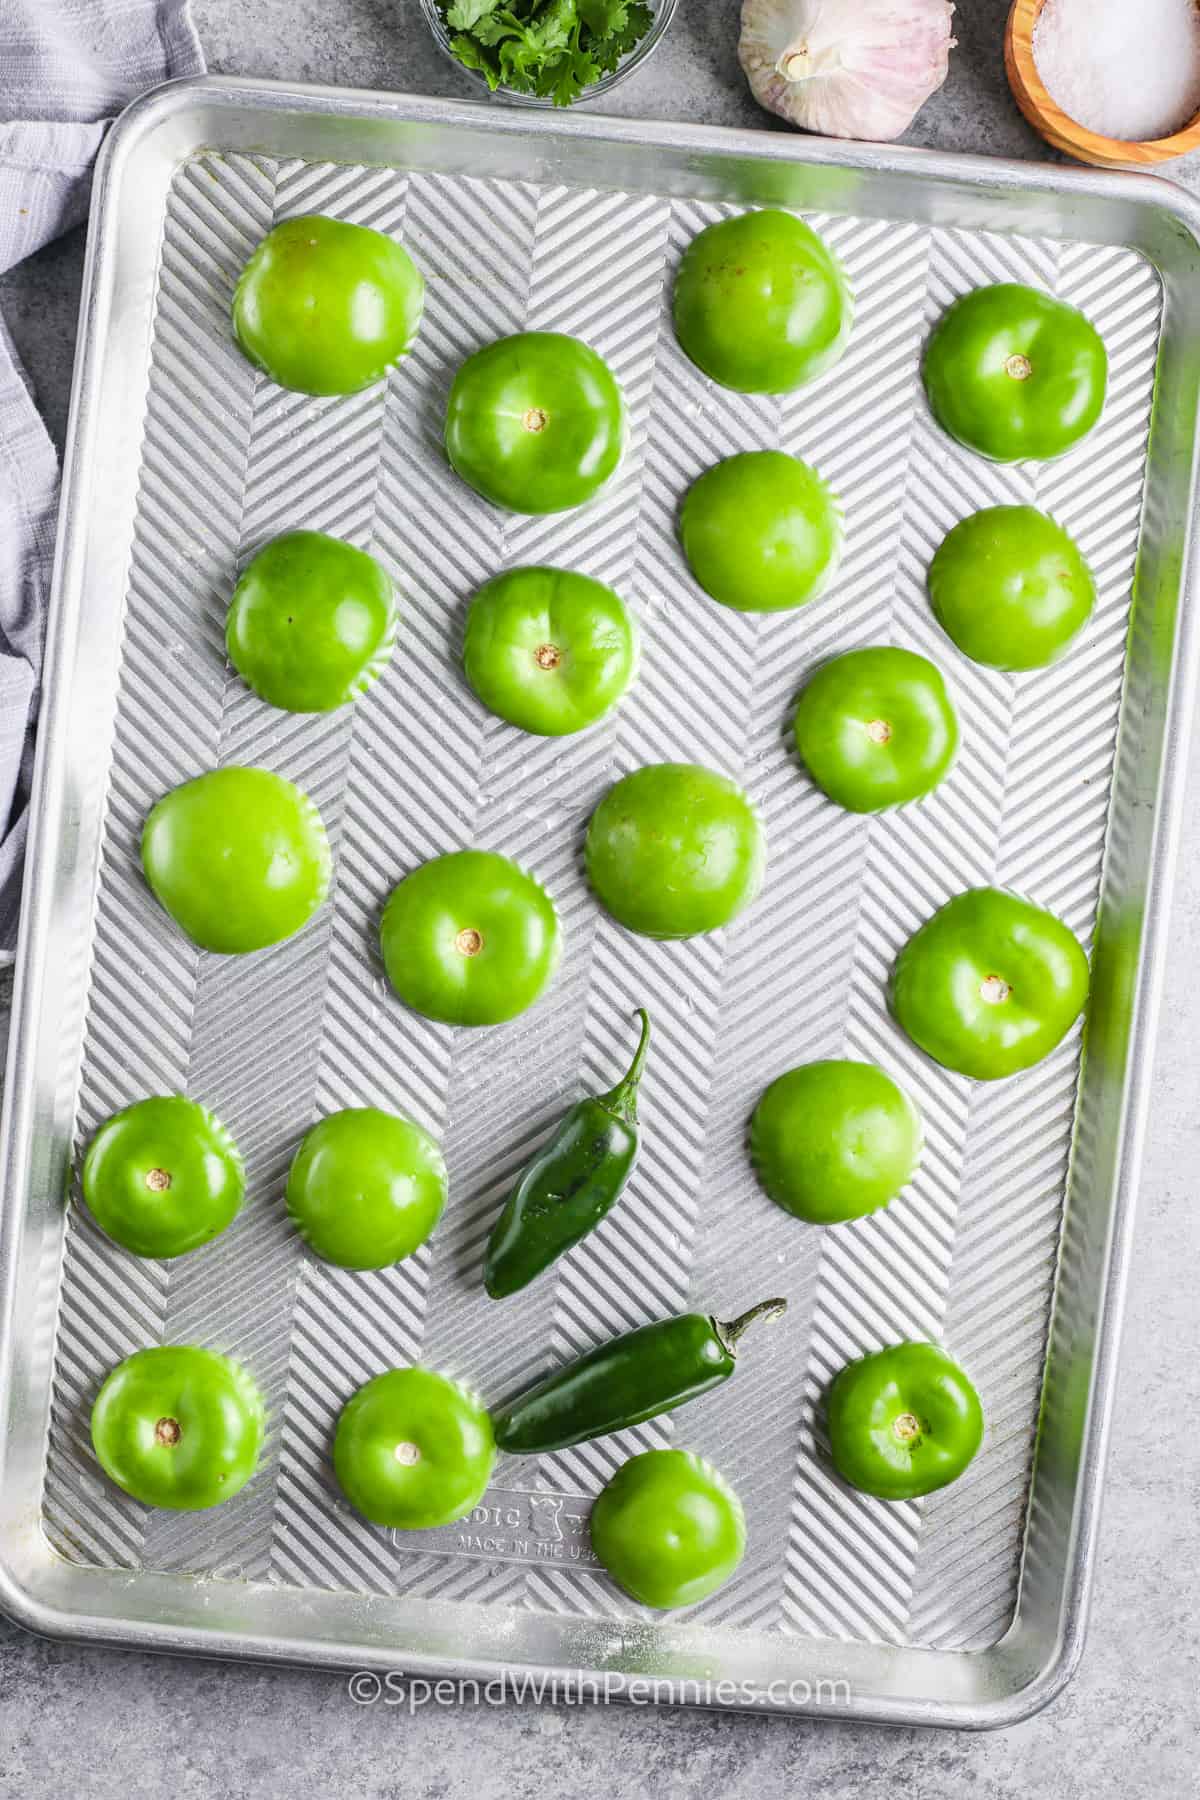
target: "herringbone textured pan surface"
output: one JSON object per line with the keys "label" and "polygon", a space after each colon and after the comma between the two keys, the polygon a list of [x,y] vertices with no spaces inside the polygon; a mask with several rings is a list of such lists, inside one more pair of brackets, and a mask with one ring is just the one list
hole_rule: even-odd
{"label": "herringbone textured pan surface", "polygon": [[[239,1138],[253,1178],[246,1212],[221,1240],[171,1266],[124,1255],[71,1209],[44,1518],[54,1546],[71,1560],[373,1592],[404,1592],[618,1619],[637,1613],[591,1565],[581,1527],[588,1497],[631,1449],[674,1441],[709,1454],[743,1495],[752,1539],[744,1569],[697,1613],[709,1624],[965,1649],[994,1642],[1010,1619],[1071,1135],[1079,1038],[1022,1079],[979,1088],[929,1065],[888,1022],[882,995],[888,964],[911,928],[962,885],[994,880],[1025,890],[1090,938],[1099,890],[1158,327],[1157,278],[1130,253],[843,218],[816,222],[844,260],[857,297],[855,338],[837,370],[783,402],[714,390],[679,354],[663,302],[681,248],[723,209],[704,203],[235,157],[193,159],[176,176],[166,221],[78,1118],[79,1145],[111,1110],[147,1093],[184,1090],[213,1107]],[[623,1328],[691,1305],[728,1315],[777,1290],[791,1298],[787,1321],[749,1339],[736,1380],[686,1413],[533,1465],[503,1463],[488,1510],[468,1526],[397,1543],[347,1512],[324,1460],[332,1419],[355,1385],[385,1366],[421,1358],[499,1399],[555,1362]],[[322,810],[337,857],[333,900],[298,940],[240,961],[199,955],[171,928],[142,885],[135,852],[142,818],[163,790],[219,762],[263,763],[300,782]],[[285,393],[255,375],[231,345],[226,318],[237,271],[274,220],[322,211],[401,235],[429,277],[427,317],[415,351],[384,388],[331,403]],[[451,476],[438,447],[451,373],[478,344],[523,326],[576,332],[608,358],[626,392],[633,431],[622,476],[593,508],[544,520],[502,518]],[[930,323],[955,294],[988,280],[1032,281],[1085,308],[1108,341],[1112,388],[1102,425],[1080,450],[1050,467],[995,468],[956,449],[930,423],[919,392],[918,357]],[[476,1035],[429,1024],[401,1009],[382,981],[373,924],[391,884],[424,858],[468,843],[503,851],[532,869],[558,900],[568,952],[550,999],[524,1020]],[[747,784],[771,843],[768,883],[758,904],[724,934],[666,947],[627,936],[598,912],[581,874],[581,827],[615,774],[663,758],[703,761]],[[223,616],[239,565],[277,531],[320,527],[373,551],[395,575],[404,613],[393,666],[364,703],[324,719],[269,710],[224,665]],[[544,560],[579,568],[618,587],[642,624],[641,675],[616,718],[575,740],[530,740],[485,714],[463,685],[457,659],[467,596],[502,564]],[[246,1359],[271,1401],[266,1467],[239,1499],[206,1515],[149,1514],[104,1483],[88,1448],[87,1411],[101,1376],[125,1353],[158,1341],[201,1341]],[[744,1153],[746,1117],[765,1082],[796,1061],[839,1054],[877,1060],[909,1087],[925,1115],[928,1149],[914,1187],[881,1216],[822,1234],[779,1213],[757,1190]],[[953,775],[927,804],[870,821],[836,811],[798,771],[784,729],[803,673],[830,653],[882,640],[913,645],[944,665],[962,713],[964,747]],[[999,501],[1036,501],[1076,534],[1100,582],[1096,619],[1064,665],[1015,680],[965,663],[937,630],[924,597],[924,570],[945,529],[970,510]],[[844,501],[848,550],[834,591],[797,613],[742,617],[705,601],[682,567],[673,521],[687,483],[724,453],[778,445],[813,461]],[[975,1373],[990,1420],[986,1447],[964,1481],[926,1503],[891,1507],[849,1494],[827,1473],[814,1414],[822,1387],[844,1359],[901,1335],[941,1336]],[[381,1274],[345,1274],[312,1260],[285,1222],[281,1185],[299,1133],[323,1111],[364,1102],[407,1111],[443,1138],[454,1182],[446,1219],[426,1250]],[[609,1085],[630,1054],[637,1003],[654,1017],[639,1172],[608,1223],[525,1296],[495,1307],[478,1285],[482,1244],[510,1177],[579,1091]]]}

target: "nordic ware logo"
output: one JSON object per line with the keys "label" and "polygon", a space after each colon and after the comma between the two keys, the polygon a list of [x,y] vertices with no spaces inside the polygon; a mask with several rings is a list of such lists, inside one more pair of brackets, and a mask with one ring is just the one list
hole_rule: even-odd
{"label": "nordic ware logo", "polygon": [[419,1543],[412,1533],[395,1529],[391,1535],[395,1547],[438,1555],[462,1555],[503,1562],[550,1563],[599,1568],[586,1528],[592,1501],[584,1495],[543,1490],[491,1489],[464,1520],[420,1533]]}

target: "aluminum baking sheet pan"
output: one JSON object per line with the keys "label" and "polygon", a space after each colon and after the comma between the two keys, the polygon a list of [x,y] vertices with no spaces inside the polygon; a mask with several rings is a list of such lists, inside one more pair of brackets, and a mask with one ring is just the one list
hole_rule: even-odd
{"label": "aluminum baking sheet pan", "polygon": [[[660,1696],[886,1719],[984,1725],[1020,1717],[1062,1684],[1080,1642],[1147,1072],[1180,756],[1196,661],[1187,609],[1197,403],[1197,210],[1174,188],[1152,180],[574,115],[567,119],[422,99],[208,81],[170,86],[135,106],[110,139],[93,216],[5,1124],[3,1601],[34,1628],[143,1646],[484,1676],[506,1669],[658,1680]],[[412,1537],[369,1527],[334,1492],[326,1452],[338,1407],[373,1372],[420,1358],[498,1398],[608,1334],[693,1305],[727,1315],[778,1289],[791,1298],[786,1322],[756,1334],[734,1382],[677,1416],[540,1461],[502,1460],[485,1504],[463,1526]],[[1029,892],[1095,947],[1094,1001],[1081,1077],[1081,1034],[1024,1077],[978,1087],[923,1060],[885,1015],[884,976],[905,935],[956,889],[994,879]],[[151,901],[135,855],[143,815],[161,792],[216,763],[263,763],[298,781],[320,805],[337,855],[332,901],[296,940],[241,960],[196,953]],[[332,402],[287,393],[256,375],[232,345],[227,318],[237,272],[272,222],[309,210],[368,224],[403,238],[429,279],[417,348],[383,387]],[[627,393],[632,431],[623,473],[591,508],[542,520],[501,516],[450,475],[439,446],[447,384],[463,356],[523,326],[577,333],[607,357]],[[858,301],[854,340],[836,371],[782,400],[718,391],[677,350],[665,304],[678,254],[702,225],[761,202],[805,212],[843,258]],[[1086,309],[1106,339],[1113,375],[1103,422],[1075,453],[1049,466],[991,467],[948,442],[925,413],[917,367],[929,324],[955,295],[996,279],[1029,282]],[[769,881],[758,904],[723,933],[665,946],[626,935],[588,896],[579,851],[588,811],[616,774],[657,759],[697,759],[746,783],[770,839]],[[404,1011],[383,983],[374,926],[389,886],[426,857],[471,843],[517,858],[555,895],[568,949],[552,995],[529,1016],[487,1033],[442,1028]],[[222,621],[239,566],[274,533],[303,525],[339,534],[383,559],[404,599],[392,668],[362,705],[320,718],[271,711],[226,669]],[[570,741],[529,739],[483,712],[458,672],[465,602],[501,565],[542,560],[577,567],[619,588],[641,620],[641,675],[614,718]],[[245,1360],[269,1397],[272,1428],[263,1472],[236,1501],[204,1515],[149,1512],[105,1483],[88,1447],[88,1408],[104,1372],[139,1345],[200,1340]],[[793,1062],[839,1054],[879,1061],[918,1098],[929,1144],[914,1186],[884,1214],[830,1232],[807,1228],[767,1202],[747,1166],[745,1121],[763,1084]],[[786,742],[788,705],[806,671],[832,653],[883,640],[915,646],[947,668],[965,728],[956,771],[927,803],[872,820],[839,812],[807,783]],[[934,628],[922,577],[942,533],[971,509],[1001,501],[1038,503],[1075,534],[1099,577],[1095,619],[1062,666],[1014,679],[970,665]],[[848,548],[834,591],[800,613],[743,617],[705,601],[684,571],[673,525],[686,484],[717,457],[765,445],[811,459],[845,502]],[[215,1107],[247,1153],[252,1189],[244,1215],[220,1241],[172,1265],[138,1261],[103,1238],[69,1197],[78,1149],[108,1112],[144,1094],[177,1089]],[[314,1261],[285,1222],[281,1186],[299,1134],[330,1108],[365,1103],[406,1110],[445,1140],[453,1197],[430,1246],[387,1272],[348,1274]],[[609,1083],[628,1053],[635,1004],[655,1017],[640,1168],[616,1214],[522,1299],[494,1306],[479,1287],[482,1243],[511,1177],[577,1093]],[[843,1360],[903,1335],[943,1339],[976,1376],[990,1426],[967,1477],[925,1502],[886,1506],[839,1486],[823,1454],[818,1397]],[[711,1456],[745,1499],[751,1548],[737,1576],[704,1604],[674,1617],[639,1610],[595,1566],[584,1525],[591,1496],[631,1451],[671,1442]]]}

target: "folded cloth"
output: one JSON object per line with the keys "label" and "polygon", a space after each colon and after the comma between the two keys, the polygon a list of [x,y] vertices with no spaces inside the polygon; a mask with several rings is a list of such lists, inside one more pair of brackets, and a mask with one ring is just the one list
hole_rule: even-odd
{"label": "folded cloth", "polygon": [[[108,123],[134,96],[168,78],[203,72],[204,62],[185,0],[0,0],[0,274],[86,216],[92,165]],[[9,334],[0,318],[0,958],[11,955],[16,939],[37,708],[58,496],[58,464]]]}

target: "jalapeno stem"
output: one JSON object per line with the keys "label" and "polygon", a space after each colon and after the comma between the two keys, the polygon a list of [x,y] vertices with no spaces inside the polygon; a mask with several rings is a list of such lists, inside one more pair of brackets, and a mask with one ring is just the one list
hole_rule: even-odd
{"label": "jalapeno stem", "polygon": [[730,1322],[713,1321],[716,1334],[730,1355],[736,1356],[738,1342],[747,1328],[760,1318],[772,1320],[781,1317],[786,1310],[787,1304],[786,1298],[773,1298],[761,1302]]}
{"label": "jalapeno stem", "polygon": [[642,1020],[641,1036],[632,1062],[625,1076],[611,1091],[599,1098],[599,1103],[607,1110],[631,1125],[636,1124],[638,1088],[643,1071],[650,1035],[650,1020],[644,1008],[637,1008],[635,1015]]}

